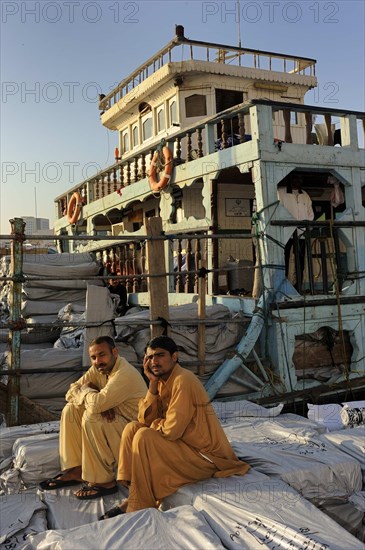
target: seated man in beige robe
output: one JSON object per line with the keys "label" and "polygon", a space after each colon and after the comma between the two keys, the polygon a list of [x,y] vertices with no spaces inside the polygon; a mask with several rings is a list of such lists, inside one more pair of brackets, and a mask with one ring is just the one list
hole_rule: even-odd
{"label": "seated man in beige robe", "polygon": [[126,512],[131,512],[150,507],[158,507],[160,502],[184,485],[213,477],[225,477],[237,474],[243,475],[251,468],[248,464],[238,459],[230,445],[210,402],[204,387],[195,375],[178,364],[177,346],[170,337],[160,336],[151,340],[146,349],[144,361],[144,372],[149,381],[149,388],[145,398],[140,401],[139,406],[138,422],[130,422],[122,433],[117,478],[122,485],[129,487],[129,496],[119,505],[106,512],[100,519],[105,519]]}
{"label": "seated man in beige robe", "polygon": [[62,472],[55,477],[42,482],[39,487],[44,490],[54,490],[62,487],[79,484],[82,480],[88,482],[74,494],[79,500],[91,499],[117,492],[114,470],[117,464],[121,435],[127,423],[137,418],[139,400],[145,395],[146,385],[140,372],[119,355],[113,339],[107,336],[101,336],[92,341],[89,347],[91,367],[77,382],[72,384],[66,395],[67,404],[62,411],[60,430],[60,460]]}

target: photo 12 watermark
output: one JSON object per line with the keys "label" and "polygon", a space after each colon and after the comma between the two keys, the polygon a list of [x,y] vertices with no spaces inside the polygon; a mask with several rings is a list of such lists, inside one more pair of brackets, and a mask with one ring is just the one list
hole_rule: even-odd
{"label": "photo 12 watermark", "polygon": [[84,181],[97,175],[103,168],[97,162],[90,162],[83,164],[76,161],[66,161],[62,163],[51,161],[43,163],[37,161],[33,163],[8,161],[4,161],[1,165],[1,174],[3,184],[16,183],[28,184],[41,183],[57,183],[63,180],[67,181],[71,185],[81,180]]}
{"label": "photo 12 watermark", "polygon": [[103,20],[118,24],[134,24],[140,22],[139,17],[140,7],[139,3],[132,1],[123,1],[115,0],[111,2],[105,1],[64,1],[60,2],[56,1],[33,1],[1,1],[1,20],[3,24],[9,23],[15,20],[24,24],[37,23],[42,23],[55,24],[60,22],[73,24],[74,23],[83,22],[91,24],[95,24]]}
{"label": "photo 12 watermark", "polygon": [[312,2],[250,1],[210,2],[202,2],[201,14],[202,16],[202,23],[207,23],[214,20],[218,20],[222,23],[236,23],[240,22],[251,23],[265,22],[270,23],[274,23],[279,21],[293,24],[302,21],[304,17],[313,23],[323,23],[332,24],[339,23],[338,15],[340,10],[338,2]]}
{"label": "photo 12 watermark", "polygon": [[90,103],[97,103],[99,100],[99,96],[102,92],[101,84],[94,82],[81,83],[73,81],[59,82],[52,81],[48,82],[26,82],[4,81],[1,85],[1,103],[10,103],[16,100],[22,103],[58,103],[63,101],[71,104],[81,100]]}

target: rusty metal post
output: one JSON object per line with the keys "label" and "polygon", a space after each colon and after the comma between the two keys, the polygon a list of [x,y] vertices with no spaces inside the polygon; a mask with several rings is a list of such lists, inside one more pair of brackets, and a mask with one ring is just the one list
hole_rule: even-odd
{"label": "rusty metal post", "polygon": [[[20,218],[10,219],[12,240],[11,245],[11,272],[12,276],[10,296],[9,311],[10,315],[9,320],[11,327],[9,333],[9,348],[10,352],[8,356],[8,369],[15,372],[20,369],[21,331],[24,327],[21,315],[21,302],[22,284],[23,276],[22,272],[23,258],[23,243],[25,239],[25,222]],[[19,424],[19,401],[20,385],[18,376],[10,376],[8,383],[7,426],[14,426]]]}

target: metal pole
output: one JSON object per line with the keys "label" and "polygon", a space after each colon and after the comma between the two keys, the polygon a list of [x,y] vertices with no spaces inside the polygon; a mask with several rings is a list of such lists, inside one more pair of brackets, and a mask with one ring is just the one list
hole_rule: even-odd
{"label": "metal pole", "polygon": [[[8,356],[8,369],[16,374],[20,367],[21,330],[24,328],[21,322],[21,303],[22,281],[23,245],[25,238],[25,222],[20,218],[10,219],[12,240],[11,245],[11,272],[13,276],[11,283],[9,310],[9,322],[11,326],[9,334],[9,346],[10,352]],[[11,376],[8,382],[7,426],[14,426],[19,424],[19,403],[20,383],[19,376]]]}

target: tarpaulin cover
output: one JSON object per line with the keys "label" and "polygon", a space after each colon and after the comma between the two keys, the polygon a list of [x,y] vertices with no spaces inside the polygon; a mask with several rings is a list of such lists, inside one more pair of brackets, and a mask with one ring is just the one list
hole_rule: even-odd
{"label": "tarpaulin cover", "polygon": [[[207,323],[206,330],[206,360],[219,362],[225,358],[228,351],[232,349],[240,340],[243,334],[243,323],[230,323],[232,316],[228,308],[222,305],[206,306],[206,319],[217,322],[212,325]],[[196,303],[169,307],[169,319],[174,322],[169,330],[169,334],[175,341],[178,346],[180,361],[196,360],[198,347],[198,329],[196,322],[198,315],[198,307]],[[136,311],[134,307],[133,310],[127,311],[126,315],[115,320],[117,339],[131,344],[134,348],[139,359],[143,359],[145,347],[150,337],[149,320],[150,314],[149,310]],[[139,320],[145,323],[137,326],[129,322]],[[207,366],[206,373],[209,370]]]}
{"label": "tarpaulin cover", "polygon": [[60,472],[59,447],[59,433],[52,434],[40,434],[24,438],[20,438],[16,440],[13,446],[13,466],[19,473],[23,485],[27,488],[37,486],[41,480],[50,478],[56,475]]}
{"label": "tarpaulin cover", "polygon": [[1,510],[0,519],[0,549],[13,550],[17,548],[21,548],[24,543],[25,535],[33,533],[37,533],[47,529],[46,514],[46,506],[35,493],[21,493],[23,494],[5,495],[0,496],[0,506]]}
{"label": "tarpaulin cover", "polygon": [[306,419],[295,415],[288,415],[284,414],[272,419],[244,418],[233,420],[223,426],[226,434],[238,456],[263,473],[277,477],[288,483],[306,498],[311,499],[320,499],[347,498],[352,493],[361,489],[362,481],[361,470],[358,461],[329,445],[325,441],[320,439],[318,433],[313,427],[313,423]]}
{"label": "tarpaulin cover", "polygon": [[90,523],[86,525],[67,530],[54,530],[30,536],[23,550],[88,550],[93,549],[104,550],[134,550],[138,549],[159,550],[179,550],[196,549],[212,550],[224,548],[219,538],[209,525],[203,514],[190,506],[184,506],[163,513],[154,509],[147,509],[102,521]]}
{"label": "tarpaulin cover", "polygon": [[[23,374],[20,379],[20,393],[30,399],[38,399],[52,397],[64,397],[68,390],[71,383],[77,380],[82,374],[81,369],[80,372],[58,372]],[[82,367],[82,349],[64,349],[50,348],[52,349],[26,350],[21,350],[20,358],[22,369],[59,369],[65,367]],[[2,368],[7,369],[7,352],[5,352],[1,364]],[[4,374],[0,379],[5,384],[7,378]]]}
{"label": "tarpaulin cover", "polygon": [[1,462],[5,459],[12,456],[12,450],[14,442],[18,439],[40,434],[58,433],[60,424],[57,420],[53,422],[47,422],[29,425],[24,425],[1,428],[0,433],[0,468],[1,466]]}

